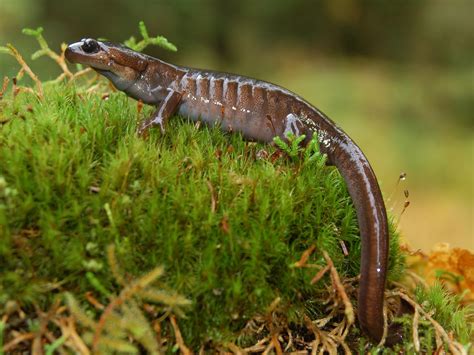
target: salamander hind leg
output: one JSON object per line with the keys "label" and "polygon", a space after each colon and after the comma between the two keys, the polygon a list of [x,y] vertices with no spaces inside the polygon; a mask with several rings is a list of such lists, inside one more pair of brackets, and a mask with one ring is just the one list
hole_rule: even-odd
{"label": "salamander hind leg", "polygon": [[305,145],[312,139],[313,133],[310,126],[309,128],[304,120],[296,114],[290,113],[284,118],[283,131],[282,138],[286,140],[291,136],[296,137],[303,135],[305,135],[305,138],[302,144]]}

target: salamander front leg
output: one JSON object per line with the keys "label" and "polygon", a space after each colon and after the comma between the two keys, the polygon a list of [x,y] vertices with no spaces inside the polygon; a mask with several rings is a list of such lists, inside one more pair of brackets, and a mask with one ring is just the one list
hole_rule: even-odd
{"label": "salamander front leg", "polygon": [[170,90],[168,94],[158,107],[151,117],[143,122],[138,130],[138,134],[142,136],[146,136],[150,128],[154,126],[159,125],[162,133],[164,133],[167,120],[176,112],[180,102],[181,102],[182,94],[176,91]]}

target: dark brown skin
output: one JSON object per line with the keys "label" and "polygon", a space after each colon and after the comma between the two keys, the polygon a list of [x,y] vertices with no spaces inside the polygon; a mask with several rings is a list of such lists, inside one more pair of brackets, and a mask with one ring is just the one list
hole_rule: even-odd
{"label": "dark brown skin", "polygon": [[88,39],[69,45],[66,51],[66,57],[70,62],[88,65],[111,80],[114,85],[129,96],[148,104],[157,106],[156,112],[140,126],[139,133],[146,134],[150,127],[159,126],[164,131],[167,120],[176,113],[187,116],[194,120],[201,120],[210,125],[218,124],[223,130],[241,132],[246,139],[271,143],[276,136],[285,139],[287,134],[305,135],[307,143],[317,132],[321,152],[327,154],[328,162],[336,166],[345,180],[356,210],[362,241],[361,273],[358,308],[358,317],[361,329],[376,342],[381,340],[384,327],[383,307],[388,255],[388,226],[385,206],[376,177],[366,157],[352,139],[319,110],[295,94],[274,84],[241,76],[174,66],[152,57],[137,53],[124,46]]}

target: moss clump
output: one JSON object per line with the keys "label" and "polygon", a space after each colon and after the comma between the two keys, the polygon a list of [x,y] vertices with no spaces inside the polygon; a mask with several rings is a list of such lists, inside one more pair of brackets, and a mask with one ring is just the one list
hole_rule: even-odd
{"label": "moss clump", "polygon": [[[0,132],[1,220],[0,255],[0,301],[17,300],[23,304],[31,302],[47,303],[52,298],[51,288],[72,292],[79,298],[92,288],[90,273],[110,292],[116,288],[104,258],[106,246],[113,243],[124,270],[133,275],[138,275],[159,265],[165,266],[167,285],[194,302],[182,324],[183,335],[192,343],[205,336],[220,339],[243,327],[250,318],[263,310],[278,296],[296,314],[301,315],[308,308],[311,313],[321,313],[319,306],[311,301],[316,290],[309,282],[314,273],[290,267],[310,245],[316,244],[320,250],[327,250],[344,276],[356,276],[359,270],[360,242],[355,214],[343,180],[335,169],[323,167],[323,158],[296,163],[283,159],[256,159],[261,148],[273,153],[273,148],[243,141],[238,134],[223,134],[218,129],[198,128],[179,118],[173,119],[165,136],[155,131],[147,141],[135,135],[137,116],[136,105],[122,94],[113,92],[106,101],[98,95],[77,95],[73,85],[53,84],[45,87],[45,99],[41,102],[28,93],[21,93],[14,99],[5,96],[2,109],[3,124]],[[391,256],[392,267],[401,265],[397,245],[394,241]],[[339,241],[344,241],[350,256],[344,256]],[[314,261],[323,262],[319,252]]]}

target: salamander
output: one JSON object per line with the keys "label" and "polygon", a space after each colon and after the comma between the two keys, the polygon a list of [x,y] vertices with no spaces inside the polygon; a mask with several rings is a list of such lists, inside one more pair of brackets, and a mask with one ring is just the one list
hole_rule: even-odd
{"label": "salamander", "polygon": [[368,160],[356,143],[326,115],[299,96],[277,85],[243,76],[206,70],[201,70],[173,65],[153,57],[132,50],[124,45],[98,41],[88,38],[69,45],[64,53],[69,62],[87,65],[110,80],[116,88],[133,98],[157,107],[152,116],[143,122],[139,129],[139,134],[146,135],[150,128],[157,126],[164,132],[167,119],[176,114],[186,116],[193,120],[201,120],[210,125],[218,125],[222,130],[240,132],[245,139],[270,143],[277,137],[286,138],[289,133],[299,136],[304,134],[306,144],[316,133],[321,152],[327,155],[328,163],[337,167],[345,182],[355,207],[361,236],[361,273],[358,298],[358,319],[361,329],[375,341],[381,341],[384,329],[384,319],[383,310],[389,246],[388,225],[385,204],[374,172]]}

